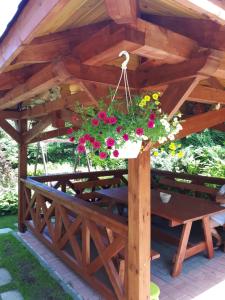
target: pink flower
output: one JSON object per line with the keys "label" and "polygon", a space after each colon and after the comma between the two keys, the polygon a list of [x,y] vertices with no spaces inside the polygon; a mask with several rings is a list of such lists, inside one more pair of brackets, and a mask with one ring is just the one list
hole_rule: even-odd
{"label": "pink flower", "polygon": [[95,149],[99,149],[101,145],[102,144],[98,141],[94,141],[93,144],[93,148]]}
{"label": "pink flower", "polygon": [[79,141],[79,144],[85,144],[86,141],[83,135],[82,137],[80,137],[78,141]]}
{"label": "pink flower", "polygon": [[84,141],[90,141],[90,137],[91,138],[90,134],[86,134],[82,137],[86,140]]}
{"label": "pink flower", "polygon": [[114,150],[113,152],[113,156],[116,157],[120,156],[119,155],[119,151],[118,150]]}
{"label": "pink flower", "polygon": [[144,132],[143,128],[137,128],[136,130],[136,134],[140,136],[141,136],[145,133]]}
{"label": "pink flower", "polygon": [[68,128],[67,130],[67,134],[72,134],[73,132],[73,128]]}
{"label": "pink flower", "polygon": [[110,124],[110,118],[108,117],[104,119],[104,124]]}
{"label": "pink flower", "polygon": [[74,137],[70,137],[69,140],[70,142],[74,142],[75,138]]}
{"label": "pink flower", "polygon": [[93,126],[98,126],[99,124],[99,120],[97,119],[92,119],[91,122]]}
{"label": "pink flower", "polygon": [[120,133],[122,129],[122,126],[118,126],[116,129],[117,132]]}
{"label": "pink flower", "polygon": [[80,153],[84,153],[85,151],[85,146],[83,144],[79,144],[77,147],[77,151]]}
{"label": "pink flower", "polygon": [[106,143],[107,146],[110,147],[114,146],[115,145],[115,141],[112,137],[108,137],[110,138],[107,138]]}
{"label": "pink flower", "polygon": [[90,137],[89,141],[92,143],[95,141],[94,137]]}
{"label": "pink flower", "polygon": [[100,159],[106,159],[107,157],[107,153],[105,152],[100,152],[99,155]]}
{"label": "pink flower", "polygon": [[150,116],[150,120],[154,121],[156,117],[157,116],[153,113],[151,113]]}
{"label": "pink flower", "polygon": [[106,119],[107,115],[105,111],[101,111],[98,113],[98,117],[101,121],[102,120]]}
{"label": "pink flower", "polygon": [[154,126],[154,121],[150,120],[148,123],[148,128],[153,128]]}
{"label": "pink flower", "polygon": [[127,141],[129,140],[129,135],[128,134],[124,134],[123,137],[124,140]]}
{"label": "pink flower", "polygon": [[117,118],[114,116],[113,116],[109,118],[109,123],[113,125],[117,123]]}

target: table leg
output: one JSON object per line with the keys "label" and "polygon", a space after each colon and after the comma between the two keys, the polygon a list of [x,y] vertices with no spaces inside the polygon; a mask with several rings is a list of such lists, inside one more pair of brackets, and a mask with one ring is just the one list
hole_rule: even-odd
{"label": "table leg", "polygon": [[214,252],[213,245],[212,236],[210,228],[209,217],[204,217],[202,220],[203,227],[205,240],[206,244],[206,246],[207,254],[208,258],[212,258],[214,256]]}
{"label": "table leg", "polygon": [[192,225],[192,221],[189,222],[183,225],[183,227],[181,236],[177,252],[174,265],[172,272],[172,276],[174,277],[179,275],[182,269],[182,265],[184,260],[188,242]]}

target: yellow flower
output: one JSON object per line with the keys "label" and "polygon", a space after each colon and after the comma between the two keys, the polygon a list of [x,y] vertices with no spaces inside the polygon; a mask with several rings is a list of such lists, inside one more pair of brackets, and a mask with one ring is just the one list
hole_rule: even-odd
{"label": "yellow flower", "polygon": [[180,144],[178,144],[178,148],[179,148],[183,145]]}
{"label": "yellow flower", "polygon": [[155,104],[158,105],[161,103],[159,101],[155,101]]}
{"label": "yellow flower", "polygon": [[169,148],[171,150],[176,150],[176,146],[175,143],[170,143]]}
{"label": "yellow flower", "polygon": [[175,156],[175,151],[172,151],[170,152],[171,156]]}
{"label": "yellow flower", "polygon": [[158,100],[159,96],[157,93],[154,93],[152,96],[152,97],[154,100]]}
{"label": "yellow flower", "polygon": [[149,99],[151,99],[149,95],[145,95],[144,98],[144,100],[147,102],[151,100]]}
{"label": "yellow flower", "polygon": [[179,151],[177,155],[178,157],[179,158],[185,157],[184,156],[184,152],[183,151]]}
{"label": "yellow flower", "polygon": [[156,157],[160,154],[156,151],[154,151],[153,155]]}

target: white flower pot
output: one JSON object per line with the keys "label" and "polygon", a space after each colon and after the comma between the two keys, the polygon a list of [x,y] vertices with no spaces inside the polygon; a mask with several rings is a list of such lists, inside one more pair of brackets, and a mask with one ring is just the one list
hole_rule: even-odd
{"label": "white flower pot", "polygon": [[114,157],[113,154],[113,150],[110,156],[110,158],[117,159],[123,159],[136,158],[138,155],[141,149],[142,144],[142,140],[139,140],[135,142],[131,141],[128,140],[121,148],[117,149],[119,151],[119,155],[118,157]]}

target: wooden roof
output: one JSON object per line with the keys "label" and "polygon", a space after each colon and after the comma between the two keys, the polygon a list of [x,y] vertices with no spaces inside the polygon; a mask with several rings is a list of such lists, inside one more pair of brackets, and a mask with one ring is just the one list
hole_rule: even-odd
{"label": "wooden roof", "polygon": [[[47,138],[41,131],[52,122],[57,129],[48,136],[50,137],[65,133],[65,120],[71,120],[75,101],[79,100],[86,105],[96,105],[98,98],[107,95],[109,85],[115,86],[119,78],[121,59],[118,59],[118,53],[126,48],[131,54],[128,73],[131,88],[137,93],[152,88],[162,90],[162,109],[171,116],[181,108],[186,118],[189,105],[193,106],[191,119],[185,124],[198,124],[194,126],[186,126],[182,136],[202,130],[207,127],[216,127],[223,131],[225,119],[225,32],[224,21],[185,0],[122,0],[53,0],[45,1],[28,1],[0,44],[0,126],[20,141],[31,142]],[[32,131],[19,138],[8,123],[6,119],[29,119],[37,122]],[[60,94],[52,100],[53,90],[60,89]],[[212,0],[221,6],[222,1]],[[80,126],[78,121],[74,126]]]}

